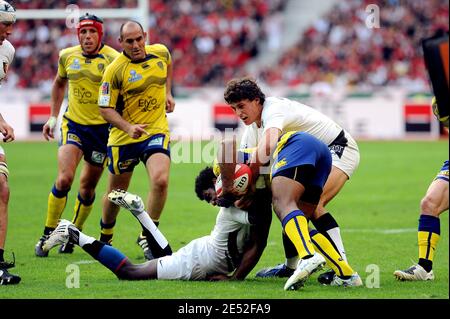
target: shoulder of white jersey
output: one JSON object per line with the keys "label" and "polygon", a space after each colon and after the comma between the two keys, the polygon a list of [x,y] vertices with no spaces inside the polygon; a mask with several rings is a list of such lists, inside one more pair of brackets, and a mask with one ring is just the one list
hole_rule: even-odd
{"label": "shoulder of white jersey", "polygon": [[8,64],[12,63],[13,57],[14,59],[15,50],[14,46],[7,40],[5,39],[0,47],[0,56],[4,62],[7,62]]}

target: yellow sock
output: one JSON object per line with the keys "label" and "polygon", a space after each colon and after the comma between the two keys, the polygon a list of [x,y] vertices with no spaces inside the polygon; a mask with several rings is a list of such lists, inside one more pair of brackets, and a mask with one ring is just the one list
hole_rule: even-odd
{"label": "yellow sock", "polygon": [[437,233],[420,231],[418,233],[419,259],[425,259],[433,262],[434,254],[440,237]]}
{"label": "yellow sock", "polygon": [[327,265],[339,276],[351,276],[354,272],[350,266],[340,255],[335,248],[327,238],[316,230],[312,230],[310,233],[312,243],[316,249],[326,260]]}
{"label": "yellow sock", "polygon": [[91,211],[93,207],[94,197],[93,199],[88,201],[84,201],[80,196],[79,193],[75,203],[74,210],[74,216],[72,221],[79,230],[82,230],[83,226]]}
{"label": "yellow sock", "polygon": [[427,215],[421,215],[419,219],[418,235],[419,257],[419,264],[421,259],[427,260],[433,262],[434,255],[440,236],[440,221],[438,217]]}
{"label": "yellow sock", "polygon": [[100,236],[99,241],[109,244],[113,243],[112,242],[113,235],[114,231],[115,221],[113,223],[107,224],[103,223],[102,218],[100,221],[101,228],[101,232]]}
{"label": "yellow sock", "polygon": [[299,258],[303,258],[309,255],[314,255],[315,251],[310,238],[308,228],[308,222],[304,215],[300,210],[297,210],[292,212],[285,217],[282,222],[283,227],[285,232],[291,241],[295,246],[297,250]]}
{"label": "yellow sock", "polygon": [[54,186],[48,197],[48,207],[46,221],[45,226],[49,228],[56,228],[58,221],[61,217],[67,202],[67,195],[68,191],[61,191],[57,190],[55,186]]}

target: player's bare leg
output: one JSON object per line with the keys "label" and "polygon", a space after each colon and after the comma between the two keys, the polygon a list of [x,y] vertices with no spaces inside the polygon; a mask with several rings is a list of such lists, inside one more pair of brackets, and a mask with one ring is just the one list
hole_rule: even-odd
{"label": "player's bare leg", "polygon": [[113,235],[113,230],[120,207],[109,201],[107,196],[112,190],[117,189],[127,190],[129,186],[133,172],[126,172],[118,175],[109,174],[108,181],[107,191],[103,198],[103,206],[101,224],[101,232],[100,241],[107,243],[111,243]]}

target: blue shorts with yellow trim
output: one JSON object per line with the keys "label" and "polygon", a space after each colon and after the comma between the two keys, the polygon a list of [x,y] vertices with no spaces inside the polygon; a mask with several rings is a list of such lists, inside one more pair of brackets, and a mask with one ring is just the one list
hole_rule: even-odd
{"label": "blue shorts with yellow trim", "polygon": [[[292,171],[297,172],[294,168],[307,166],[314,167],[312,174],[307,179],[305,187],[312,186],[318,187],[322,189],[330,173],[332,165],[332,159],[330,151],[327,145],[310,134],[303,132],[289,132],[280,137],[274,159],[271,176],[273,178],[278,175],[285,176],[284,171]],[[290,177],[296,180],[302,180],[302,177]],[[301,174],[301,168],[298,172]]]}
{"label": "blue shorts with yellow trim", "polygon": [[436,177],[435,180],[438,179],[440,179],[449,182],[449,162],[450,161],[446,160],[443,165]]}
{"label": "blue shorts with yellow trim", "polygon": [[84,159],[91,164],[97,166],[105,166],[107,155],[107,144],[109,133],[109,124],[91,125],[81,125],[65,117],[63,117],[60,130],[61,134],[61,138],[59,142],[59,146],[70,144],[79,147],[82,151],[84,155]]}
{"label": "blue shorts with yellow trim", "polygon": [[164,134],[156,134],[151,136],[147,139],[141,142],[126,145],[116,146],[108,146],[109,170],[112,174],[117,175],[127,172],[132,172],[135,166],[142,162],[145,164],[150,156],[156,153],[162,153],[170,157],[170,145],[169,137]]}

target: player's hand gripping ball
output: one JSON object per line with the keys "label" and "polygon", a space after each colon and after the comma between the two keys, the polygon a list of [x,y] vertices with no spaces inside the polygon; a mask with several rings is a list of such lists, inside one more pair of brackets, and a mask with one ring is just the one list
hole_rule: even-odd
{"label": "player's hand gripping ball", "polygon": [[[235,170],[233,188],[237,194],[241,195],[245,194],[251,182],[252,177],[252,173],[249,166],[245,164],[237,164]],[[216,181],[215,188],[217,196],[222,196],[222,179],[220,174]]]}

